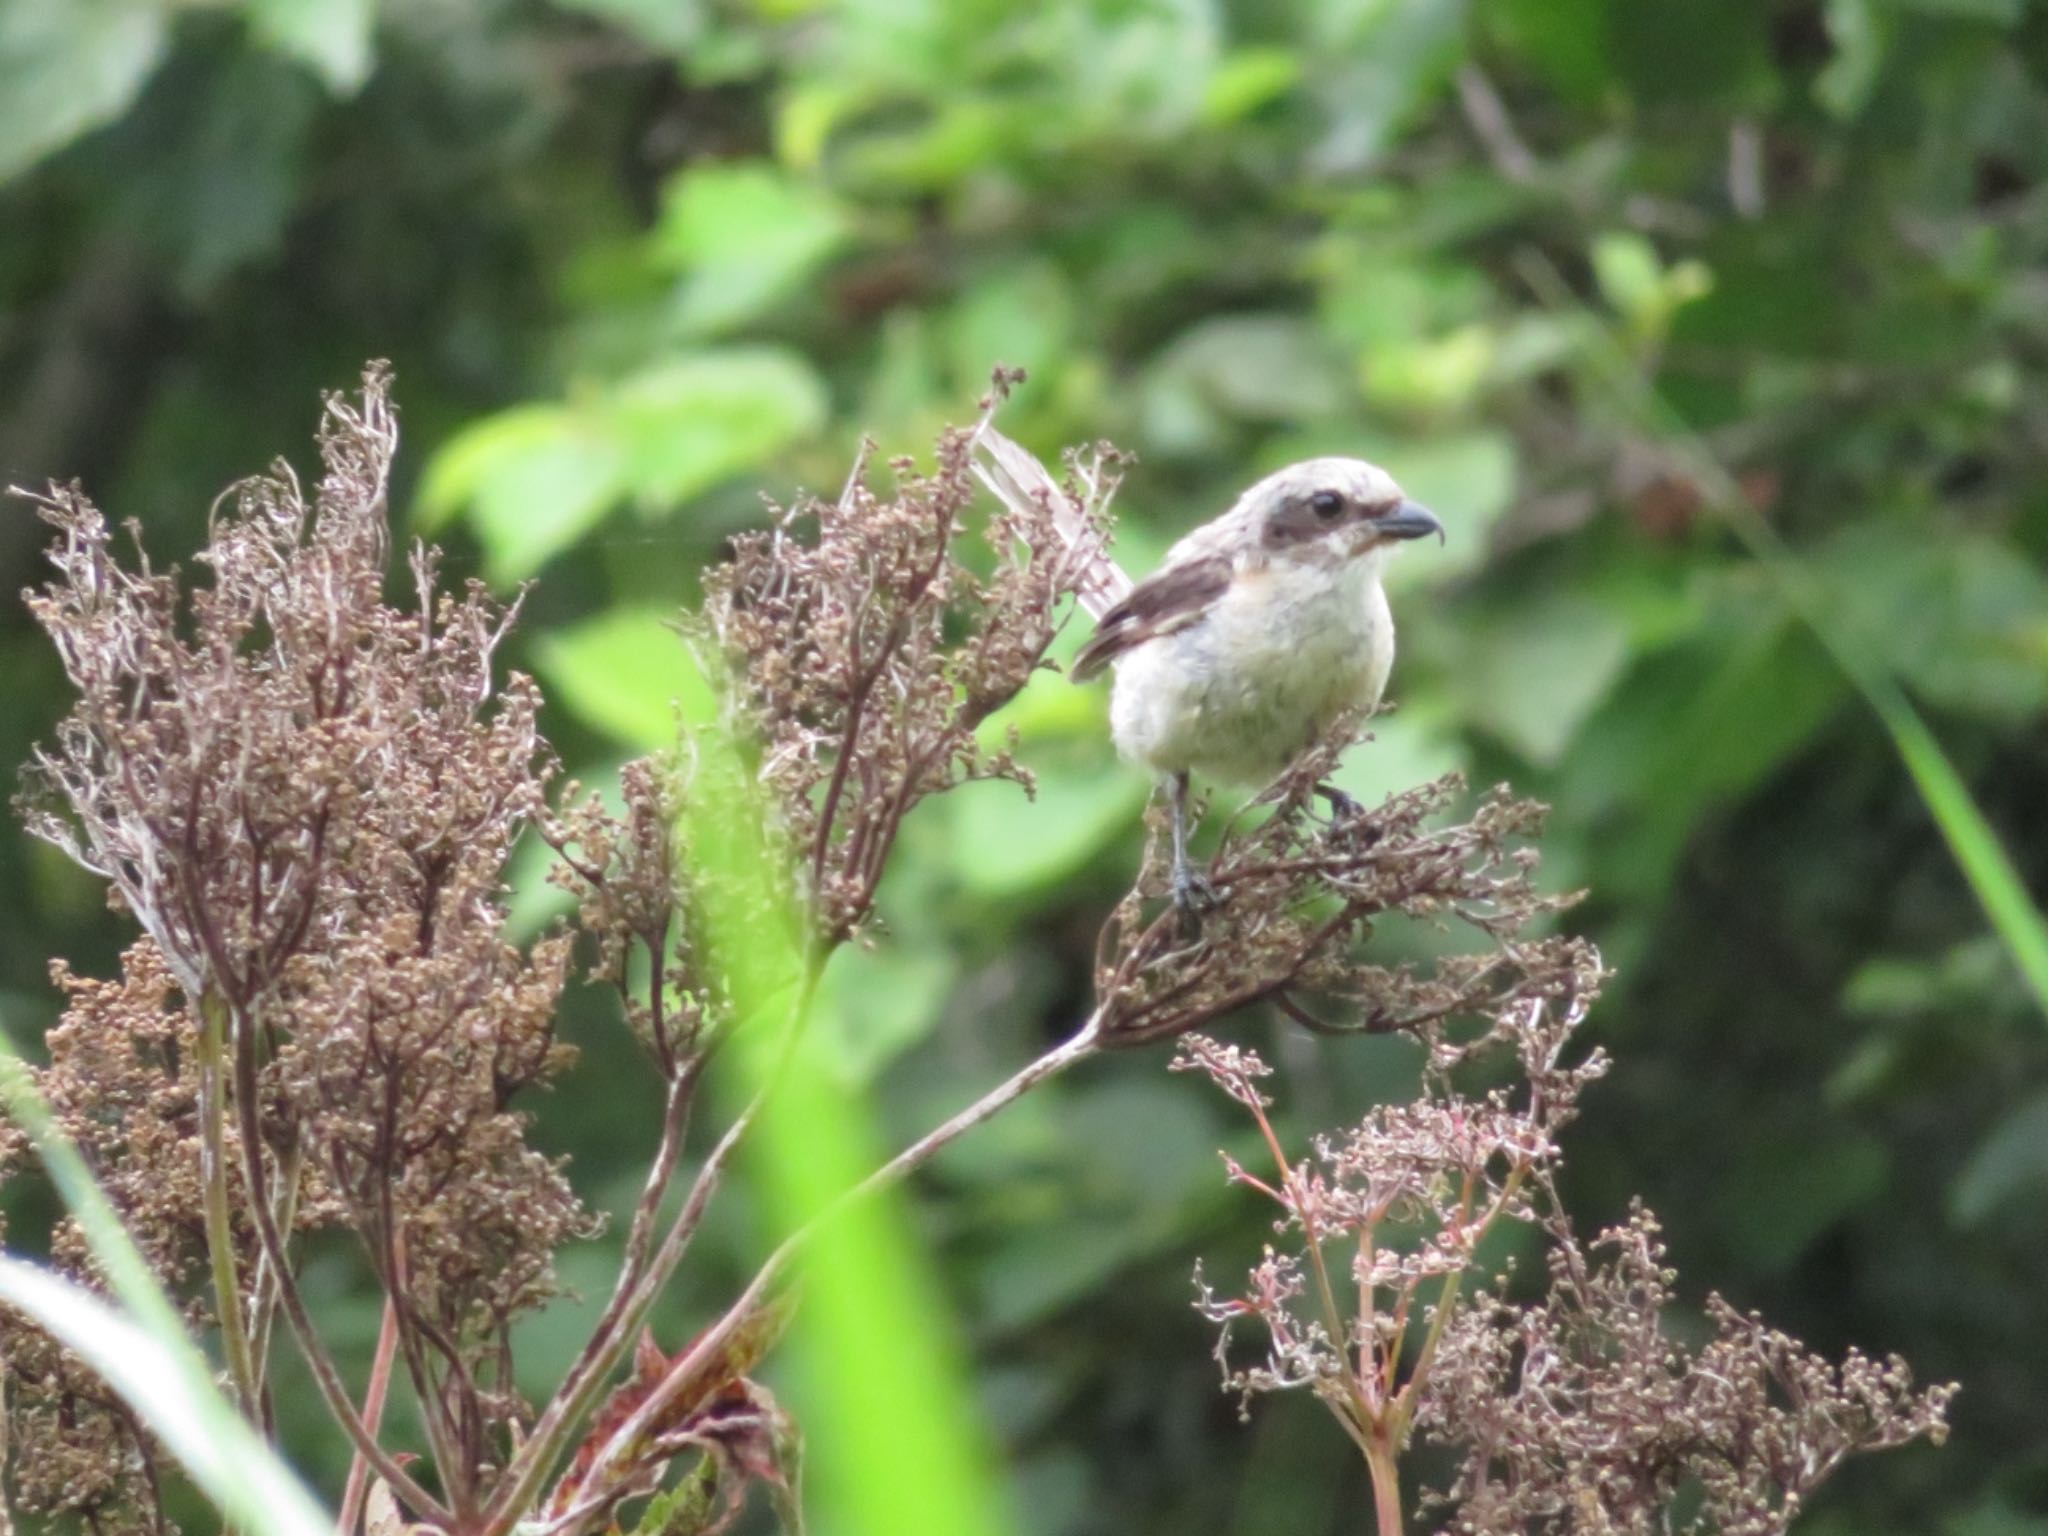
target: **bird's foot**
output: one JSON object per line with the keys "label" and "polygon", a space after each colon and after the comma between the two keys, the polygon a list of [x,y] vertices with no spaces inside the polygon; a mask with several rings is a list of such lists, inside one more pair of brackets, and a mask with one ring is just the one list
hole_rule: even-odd
{"label": "bird's foot", "polygon": [[1362,803],[1332,783],[1324,782],[1315,786],[1314,793],[1325,800],[1330,808],[1330,817],[1333,825],[1350,821],[1363,815],[1366,809]]}
{"label": "bird's foot", "polygon": [[1171,890],[1173,903],[1181,918],[1183,928],[1192,936],[1199,931],[1200,919],[1220,905],[1220,900],[1211,882],[1190,863],[1182,862],[1175,865],[1171,878]]}

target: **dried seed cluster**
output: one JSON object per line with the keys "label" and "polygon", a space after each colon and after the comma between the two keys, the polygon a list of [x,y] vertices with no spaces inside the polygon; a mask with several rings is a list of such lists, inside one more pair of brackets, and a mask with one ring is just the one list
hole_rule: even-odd
{"label": "dried seed cluster", "polygon": [[[554,795],[534,684],[494,670],[513,612],[476,587],[440,592],[432,551],[414,550],[408,603],[386,602],[387,482],[397,435],[384,371],[373,367],[357,400],[329,399],[319,438],[325,473],[310,499],[286,466],[232,488],[216,511],[198,582],[114,554],[114,533],[74,487],[32,498],[56,534],[53,579],[27,599],[61,656],[78,701],[24,778],[28,825],[98,873],[143,931],[109,982],[56,974],[68,1002],[39,1084],[197,1334],[213,1329],[242,1411],[268,1427],[271,1341],[287,1330],[368,1473],[375,1521],[500,1536],[526,1520],[562,1536],[613,1526],[641,1501],[641,1531],[708,1536],[737,1522],[755,1484],[793,1510],[795,1427],[752,1373],[782,1327],[791,1236],[705,1330],[671,1355],[643,1331],[775,1078],[729,1120],[673,1195],[705,1064],[736,1029],[780,1029],[783,1061],[803,1019],[750,1020],[720,892],[699,809],[751,774],[788,869],[749,870],[741,916],[797,926],[803,996],[837,945],[863,932],[904,821],[924,799],[976,778],[1030,779],[988,723],[1042,665],[1070,597],[1108,581],[1098,555],[1119,460],[1107,447],[1072,457],[1062,486],[1007,444],[994,517],[968,537],[982,426],[946,433],[929,474],[896,460],[884,493],[864,450],[837,500],[803,499],[737,545],[683,628],[709,673],[729,679],[724,730],[622,771],[622,813],[571,783]],[[1319,821],[1311,797],[1351,734],[1340,730],[1225,826],[1206,876],[1220,899],[1193,933],[1165,898],[1162,824],[1097,943],[1094,1006],[1071,1038],[903,1151],[862,1187],[895,1180],[1047,1078],[1101,1050],[1168,1040],[1254,1120],[1274,1167],[1228,1174],[1275,1207],[1274,1239],[1238,1294],[1201,1290],[1230,1387],[1244,1395],[1306,1387],[1329,1405],[1372,1467],[1382,1533],[1401,1527],[1398,1459],[1416,1429],[1459,1450],[1463,1468],[1440,1501],[1461,1533],[1671,1530],[1679,1490],[1702,1489],[1696,1530],[1776,1532],[1846,1454],[1942,1433],[1947,1389],[1916,1393],[1898,1362],[1828,1362],[1716,1300],[1697,1350],[1668,1340],[1669,1275],[1646,1214],[1581,1250],[1556,1198],[1561,1133],[1607,1060],[1574,1044],[1603,972],[1591,946],[1547,929],[1565,902],[1534,880],[1542,808],[1497,788],[1466,810],[1455,779],[1405,790],[1360,813]],[[523,1100],[570,1064],[554,1030],[561,993],[576,971],[615,990],[666,1096],[611,1293],[583,1349],[541,1406],[514,1389],[513,1322],[555,1294],[554,1254],[598,1227],[558,1165],[529,1146]],[[7,1473],[16,1507],[104,1533],[162,1531],[163,1457],[116,1397],[23,1317],[0,1311]],[[1259,1057],[1199,1032],[1262,1003],[1318,1030],[1401,1034],[1419,1048],[1422,1089],[1292,1157],[1274,1130]],[[292,1239],[320,1227],[350,1230],[386,1298],[385,1333],[422,1409],[423,1446],[387,1448],[297,1291]],[[522,951],[504,942],[506,859],[529,827],[554,849],[578,919]],[[1483,1238],[1503,1223],[1539,1229],[1551,1244],[1548,1293],[1472,1292]],[[1464,931],[1477,946],[1418,967],[1386,963],[1386,923]],[[77,1230],[61,1222],[46,1244],[56,1265],[90,1285],[93,1263]],[[19,1132],[0,1123],[0,1173],[26,1160]],[[1250,1364],[1230,1352],[1246,1327],[1263,1341]]]}

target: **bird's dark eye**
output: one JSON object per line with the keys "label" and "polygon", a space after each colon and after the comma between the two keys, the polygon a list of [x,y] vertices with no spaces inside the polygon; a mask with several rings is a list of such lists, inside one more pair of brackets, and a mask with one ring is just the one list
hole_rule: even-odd
{"label": "bird's dark eye", "polygon": [[1312,494],[1309,503],[1311,510],[1317,518],[1326,521],[1333,520],[1342,514],[1346,505],[1345,498],[1339,493],[1329,489]]}

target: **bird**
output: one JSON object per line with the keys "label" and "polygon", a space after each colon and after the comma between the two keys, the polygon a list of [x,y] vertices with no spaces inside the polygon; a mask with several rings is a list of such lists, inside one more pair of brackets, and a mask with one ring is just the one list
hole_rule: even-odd
{"label": "bird", "polygon": [[[1092,556],[1079,595],[1098,625],[1068,670],[1077,683],[1114,670],[1109,727],[1120,756],[1150,772],[1165,787],[1171,809],[1174,901],[1184,914],[1199,913],[1214,897],[1188,857],[1188,804],[1192,776],[1240,785],[1265,785],[1347,714],[1376,708],[1392,667],[1396,632],[1381,578],[1388,557],[1399,544],[1446,531],[1436,514],[1406,495],[1387,470],[1360,458],[1320,457],[1292,464],[1251,485],[1227,510],[1173,544],[1158,570],[1134,584],[1103,550],[1083,547],[1094,531],[1028,452],[987,427],[983,479],[1008,500],[1020,492],[1053,506],[1063,539]],[[1340,816],[1357,808],[1335,785],[1316,787]]]}

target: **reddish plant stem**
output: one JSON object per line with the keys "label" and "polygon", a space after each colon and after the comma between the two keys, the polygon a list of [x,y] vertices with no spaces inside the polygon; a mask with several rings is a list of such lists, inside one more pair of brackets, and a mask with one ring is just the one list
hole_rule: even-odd
{"label": "reddish plant stem", "polygon": [[731,1336],[765,1301],[768,1291],[817,1232],[848,1207],[895,1184],[965,1132],[987,1121],[1033,1088],[1100,1050],[1101,1010],[1096,1011],[1068,1041],[1041,1056],[994,1089],[909,1146],[837,1198],[801,1228],[784,1239],[761,1266],[743,1293],[673,1364],[661,1382],[611,1435],[586,1473],[585,1486],[599,1488],[646,1439],[674,1403],[698,1386],[701,1375],[722,1353]]}
{"label": "reddish plant stem", "polygon": [[1373,1488],[1377,1536],[1404,1536],[1404,1519],[1399,1486],[1398,1453],[1384,1433],[1375,1430],[1367,1441],[1366,1458]]}
{"label": "reddish plant stem", "polygon": [[[373,1436],[378,1433],[389,1387],[398,1334],[397,1312],[393,1301],[386,1297],[362,1414],[363,1424]],[[352,1458],[337,1526],[337,1536],[353,1536],[362,1516],[364,1501],[367,1495],[369,1466],[359,1450]]]}
{"label": "reddish plant stem", "polygon": [[[333,1360],[314,1325],[288,1263],[286,1249],[267,1201],[259,1199],[248,1202],[262,1251],[277,1278],[278,1294],[294,1337],[328,1409],[360,1453],[417,1517],[446,1526],[450,1520],[449,1510],[429,1494],[377,1440],[356,1411]],[[246,1010],[234,1009],[235,1104],[246,1183],[252,1189],[261,1190],[264,1182],[254,1019]]]}

